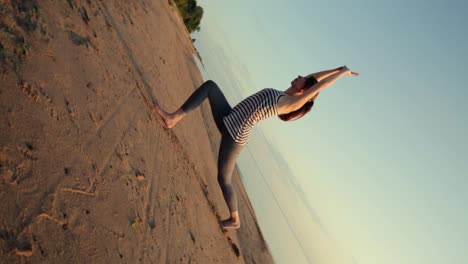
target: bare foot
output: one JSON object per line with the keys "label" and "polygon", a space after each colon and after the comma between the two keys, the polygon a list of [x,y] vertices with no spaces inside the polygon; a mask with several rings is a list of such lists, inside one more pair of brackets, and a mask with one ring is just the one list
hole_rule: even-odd
{"label": "bare foot", "polygon": [[223,220],[221,223],[221,227],[222,225],[223,229],[229,230],[230,229],[239,229],[240,227],[240,221],[235,221],[231,219],[233,218],[228,218],[230,219]]}
{"label": "bare foot", "polygon": [[163,110],[156,104],[153,105],[158,114],[162,117],[163,121],[164,121],[165,127],[169,129],[175,126],[178,121],[178,120],[175,119],[173,114],[170,114]]}

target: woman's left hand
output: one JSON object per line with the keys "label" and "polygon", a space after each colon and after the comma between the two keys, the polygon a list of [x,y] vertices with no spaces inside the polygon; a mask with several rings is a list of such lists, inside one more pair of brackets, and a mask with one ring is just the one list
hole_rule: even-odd
{"label": "woman's left hand", "polygon": [[347,70],[346,71],[346,75],[349,76],[358,76],[359,74],[358,72],[354,72],[350,70],[347,66],[343,66],[343,69]]}

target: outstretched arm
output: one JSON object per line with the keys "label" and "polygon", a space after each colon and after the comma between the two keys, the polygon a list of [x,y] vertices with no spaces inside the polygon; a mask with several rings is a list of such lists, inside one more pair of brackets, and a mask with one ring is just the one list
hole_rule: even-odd
{"label": "outstretched arm", "polygon": [[318,83],[319,82],[324,79],[330,76],[331,75],[338,73],[344,66],[329,70],[327,70],[310,74],[306,77],[312,76],[316,79]]}
{"label": "outstretched arm", "polygon": [[[334,69],[323,71],[310,74],[306,77],[312,76],[319,82],[328,77],[331,75],[338,73],[344,66],[342,66]],[[312,100],[316,101],[315,100],[319,94],[318,92],[316,95],[312,97]]]}
{"label": "outstretched arm", "polygon": [[338,72],[334,73],[323,79],[312,87],[308,89],[302,94],[298,96],[291,96],[287,97],[288,102],[286,102],[287,106],[289,112],[297,110],[301,107],[307,102],[315,98],[318,94],[320,92],[330,86],[342,77],[348,75],[352,75],[357,76],[358,74],[350,71],[346,66],[343,66]]}
{"label": "outstretched arm", "polygon": [[311,100],[320,92],[324,90],[336,82],[337,80],[346,75],[349,75],[350,70],[345,66],[338,71],[321,80],[321,81],[317,83],[313,86],[311,87],[302,94],[300,96],[296,96],[297,99],[295,100],[294,105],[296,105],[298,109],[304,105],[306,103]]}

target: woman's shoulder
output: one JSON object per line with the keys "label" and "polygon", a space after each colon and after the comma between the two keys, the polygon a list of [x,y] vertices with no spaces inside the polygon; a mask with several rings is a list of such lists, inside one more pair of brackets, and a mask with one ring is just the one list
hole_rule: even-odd
{"label": "woman's shoulder", "polygon": [[263,91],[272,92],[278,94],[284,94],[284,91],[273,88],[265,88],[260,91]]}
{"label": "woman's shoulder", "polygon": [[261,96],[261,97],[268,96],[266,97],[271,96],[285,95],[284,91],[278,90],[279,89],[269,88],[264,88],[251,95],[252,96],[256,97]]}

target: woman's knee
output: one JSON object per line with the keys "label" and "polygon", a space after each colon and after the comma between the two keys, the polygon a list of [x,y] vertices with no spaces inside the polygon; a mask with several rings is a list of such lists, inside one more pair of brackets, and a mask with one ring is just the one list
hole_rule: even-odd
{"label": "woman's knee", "polygon": [[216,85],[217,87],[217,84],[212,80],[209,80],[205,81],[205,84],[208,85]]}
{"label": "woman's knee", "polygon": [[219,91],[219,86],[212,80],[209,80],[205,81],[204,85],[206,85],[210,87],[211,89],[215,88],[213,89],[218,89]]}

